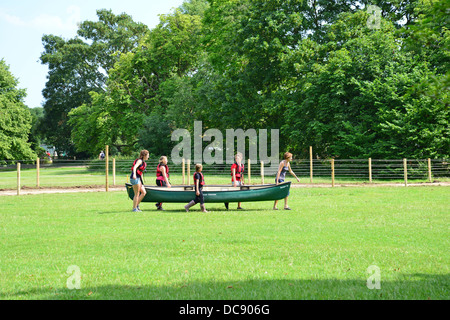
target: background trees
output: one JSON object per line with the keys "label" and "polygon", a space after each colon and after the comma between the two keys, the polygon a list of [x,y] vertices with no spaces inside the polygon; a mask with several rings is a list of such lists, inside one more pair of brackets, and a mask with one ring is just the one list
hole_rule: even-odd
{"label": "background trees", "polygon": [[120,54],[113,68],[109,69],[104,92],[91,92],[92,102],[83,104],[69,113],[69,124],[73,125],[72,137],[79,151],[84,151],[95,154],[102,145],[109,144],[118,151],[126,154],[143,147],[158,153],[170,151],[170,130],[187,123],[180,116],[183,109],[189,108],[190,102],[175,98],[182,93],[182,86],[197,70],[197,64],[198,56],[202,49],[199,42],[201,25],[200,16],[184,14],[179,9],[172,14],[164,15],[160,18],[161,22],[156,28],[146,33],[140,41],[139,45],[129,52]]}
{"label": "background trees", "polygon": [[0,62],[0,159],[4,160],[27,159],[35,158],[36,154],[32,149],[30,144],[28,138],[32,125],[32,120],[30,112],[24,104],[24,98],[26,94],[25,90],[17,88],[18,82],[10,72],[3,58]]}
{"label": "background trees", "polygon": [[403,50],[393,23],[384,19],[380,30],[370,30],[363,24],[367,19],[367,15],[363,10],[355,13],[343,13],[338,20],[327,28],[326,36],[321,44],[314,44],[315,53],[313,57],[317,62],[311,63],[310,56],[302,63],[303,53],[312,47],[308,41],[292,58],[297,61],[298,77],[297,87],[304,88],[293,94],[284,131],[286,135],[292,137],[293,147],[298,149],[310,143],[321,156],[335,156],[344,158],[367,157],[384,158],[405,156],[423,158],[436,152],[442,155],[448,154],[443,144],[448,138],[448,128],[445,124],[448,119],[448,110],[443,103],[437,101],[433,102],[418,89],[419,84],[434,76],[435,72],[423,61],[417,60],[411,51]]}
{"label": "background trees", "polygon": [[[92,93],[100,93],[105,91],[109,71],[122,53],[127,53],[138,44],[140,39],[149,30],[146,25],[135,22],[127,14],[114,15],[110,10],[97,10],[99,22],[85,21],[80,24],[77,38],[66,40],[53,35],[44,35],[42,39],[45,49],[41,56],[41,62],[48,65],[49,69],[48,79],[43,94],[45,99],[43,127],[46,138],[50,144],[58,146],[58,150],[65,150],[73,154],[80,151],[86,151],[82,144],[91,144],[94,148],[96,144],[97,129],[94,125],[89,131],[90,135],[78,137],[78,147],[73,140],[73,127],[76,123],[69,123],[69,112],[73,109],[92,102]],[[80,119],[79,124],[85,122]]]}
{"label": "background trees", "polygon": [[[40,60],[50,68],[46,89],[44,108],[45,137],[50,143],[68,151],[94,155],[108,143],[112,152],[128,155],[142,148],[150,150],[154,155],[169,154],[172,147],[171,132],[177,128],[191,129],[195,120],[202,120],[204,128],[280,129],[280,151],[288,150],[301,157],[306,155],[311,144],[319,157],[359,158],[449,157],[449,126],[448,103],[449,71],[449,39],[447,6],[445,1],[307,0],[225,0],[188,0],[179,8],[161,17],[158,25],[152,31],[125,14],[116,15],[106,10],[98,10],[99,22],[87,21],[80,24],[77,38],[67,40],[51,35],[43,36],[44,51]],[[369,4],[380,7],[380,29],[369,28],[366,21],[374,15],[366,11]]]}

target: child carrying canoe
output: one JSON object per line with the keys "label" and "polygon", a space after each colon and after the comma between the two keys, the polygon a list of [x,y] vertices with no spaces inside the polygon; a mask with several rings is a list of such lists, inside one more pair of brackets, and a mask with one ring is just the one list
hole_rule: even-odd
{"label": "child carrying canoe", "polygon": [[[235,161],[231,167],[231,171],[232,185],[234,187],[242,186],[244,183],[244,164],[242,164],[242,161],[243,157],[242,153],[238,152],[235,156]],[[237,209],[243,209],[241,206],[241,202],[239,202],[238,205]]]}
{"label": "child carrying canoe", "polygon": [[196,168],[195,166],[196,171],[194,174],[194,182],[196,197],[192,200],[184,207],[187,213],[188,211],[189,213],[189,208],[200,202],[200,205],[202,212],[207,212],[204,203],[204,199],[202,189],[205,182],[203,174],[201,173],[203,166],[200,164],[196,164]]}

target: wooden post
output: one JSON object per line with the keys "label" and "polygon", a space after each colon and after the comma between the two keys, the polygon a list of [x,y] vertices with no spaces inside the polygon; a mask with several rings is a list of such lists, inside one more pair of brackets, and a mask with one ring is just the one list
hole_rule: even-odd
{"label": "wooden post", "polygon": [[185,185],[185,160],[183,157],[182,162],[182,185]]}
{"label": "wooden post", "polygon": [[312,146],[310,146],[310,183],[313,183],[313,159]]}
{"label": "wooden post", "polygon": [[405,158],[403,159],[404,175],[404,182],[406,188],[407,185],[407,159]]}
{"label": "wooden post", "polygon": [[191,161],[189,158],[187,161],[187,185],[190,185],[190,167]]}
{"label": "wooden post", "polygon": [[261,161],[261,184],[264,184],[264,161]]}
{"label": "wooden post", "polygon": [[368,160],[369,162],[368,166],[369,164],[369,182],[372,183],[372,161],[370,157]]}
{"label": "wooden post", "polygon": [[110,146],[106,145],[105,152],[105,170],[106,178],[105,187],[105,191],[108,192],[109,190],[109,147]]}
{"label": "wooden post", "polygon": [[19,161],[17,164],[17,195],[20,195],[20,171],[21,165]]}
{"label": "wooden post", "polygon": [[252,184],[251,183],[251,161],[249,157],[248,162],[248,185]]}
{"label": "wooden post", "polygon": [[117,159],[113,158],[112,162],[113,178],[113,186],[117,185],[116,184],[116,171],[115,160]]}
{"label": "wooden post", "polygon": [[36,163],[36,169],[37,173],[36,178],[36,186],[39,187],[40,185],[40,160],[41,159],[37,158]]}
{"label": "wooden post", "polygon": [[432,159],[428,158],[428,181],[431,182],[432,182],[432,178],[431,167],[431,160]]}
{"label": "wooden post", "polygon": [[336,186],[335,185],[335,170],[334,159],[331,159],[331,167],[332,183],[332,187]]}

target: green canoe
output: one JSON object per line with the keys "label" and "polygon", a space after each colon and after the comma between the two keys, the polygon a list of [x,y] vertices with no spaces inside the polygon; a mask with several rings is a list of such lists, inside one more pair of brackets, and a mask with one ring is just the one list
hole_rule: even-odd
{"label": "green canoe", "polygon": [[[256,185],[235,187],[220,185],[203,186],[203,192],[205,203],[222,203],[239,202],[262,201],[279,200],[285,198],[289,193],[291,181],[278,184]],[[195,198],[195,191],[193,186],[172,186],[171,188],[155,186],[144,185],[147,193],[142,202],[162,202],[187,203]],[[126,183],[127,192],[130,199],[134,199],[134,192],[131,184]]]}

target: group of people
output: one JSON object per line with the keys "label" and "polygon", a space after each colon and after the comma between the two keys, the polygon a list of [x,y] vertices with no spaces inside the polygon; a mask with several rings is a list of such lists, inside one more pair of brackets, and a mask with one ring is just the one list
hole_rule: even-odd
{"label": "group of people", "polygon": [[[131,169],[130,182],[133,188],[134,193],[133,204],[133,212],[139,212],[143,211],[139,207],[140,202],[144,199],[146,192],[142,178],[147,166],[146,161],[149,157],[149,152],[146,150],[142,150],[138,158],[133,163]],[[202,164],[196,164],[194,177],[195,198],[188,203],[184,207],[187,213],[191,207],[199,203],[202,212],[208,212],[206,209],[203,194],[203,187],[205,184],[205,179],[202,171],[203,167]],[[231,182],[233,187],[244,186],[244,172],[243,155],[238,152],[235,156],[235,161],[231,167]],[[166,156],[161,156],[158,164],[156,168],[156,185],[158,186],[171,188],[169,177],[169,173],[168,160]],[[299,181],[299,179],[292,170],[290,164],[293,155],[287,151],[284,155],[284,159],[280,162],[275,181],[276,184],[283,183],[287,172],[289,172]],[[291,210],[288,204],[288,195],[284,200],[284,210]],[[157,210],[164,210],[161,203],[155,203]],[[278,211],[278,200],[275,200],[273,209]],[[242,210],[241,204],[239,201],[237,209]]]}

